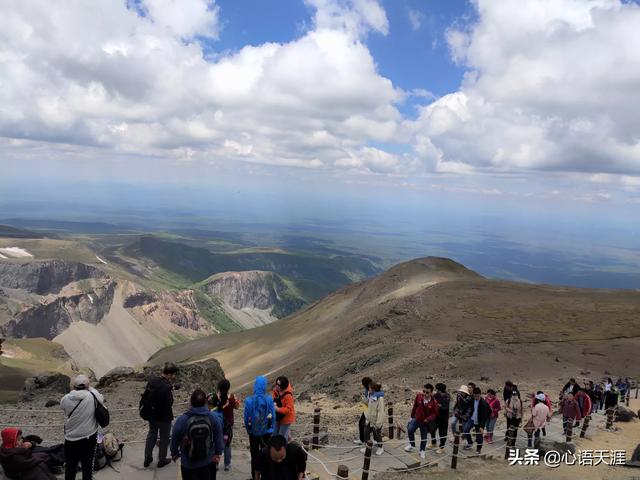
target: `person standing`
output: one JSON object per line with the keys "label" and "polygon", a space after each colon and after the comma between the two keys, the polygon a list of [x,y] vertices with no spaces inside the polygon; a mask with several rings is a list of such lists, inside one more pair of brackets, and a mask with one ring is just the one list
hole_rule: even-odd
{"label": "person standing", "polygon": [[[375,453],[379,456],[383,454],[384,450],[382,441],[382,429],[384,425],[386,415],[385,410],[384,393],[380,384],[372,382],[369,388],[369,402],[367,418],[367,423],[365,427],[365,442],[369,440],[372,435],[377,444],[377,449]],[[363,447],[360,453],[365,453],[367,447]]]}
{"label": "person standing", "polygon": [[215,480],[217,467],[224,449],[223,428],[219,415],[209,410],[206,405],[207,399],[206,393],[202,389],[197,389],[191,394],[190,408],[187,412],[177,418],[172,430],[170,448],[173,461],[181,460],[181,475],[183,480]]}
{"label": "person standing", "polygon": [[493,434],[498,417],[501,410],[501,405],[499,400],[494,389],[488,389],[485,399],[490,408],[490,414],[488,419],[486,423],[486,431],[485,438],[488,444],[493,443]]}
{"label": "person standing", "polygon": [[463,428],[463,436],[467,441],[467,445],[464,446],[464,449],[471,449],[473,445],[472,437],[470,431],[474,430],[476,434],[477,449],[477,453],[480,454],[482,449],[484,428],[490,416],[491,410],[487,402],[482,396],[481,390],[478,386],[473,389],[472,413]]}
{"label": "person standing", "polygon": [[[592,404],[591,399],[587,392],[582,389],[578,388],[576,393],[574,397],[578,405],[580,413],[580,418],[585,419],[591,412],[592,408]],[[573,427],[578,427],[580,423],[579,419]]]}
{"label": "person standing", "polygon": [[222,415],[223,423],[223,439],[225,443],[224,452],[224,470],[229,471],[231,467],[232,455],[232,451],[231,446],[233,438],[233,432],[235,412],[239,407],[239,402],[234,395],[230,391],[230,382],[226,379],[221,379],[218,384],[218,390],[217,394],[211,396],[210,404],[215,411]]}
{"label": "person standing", "polygon": [[523,403],[520,396],[519,390],[513,388],[511,396],[505,405],[505,413],[507,424],[507,432],[504,439],[506,442],[508,438],[507,435],[509,427],[514,427],[514,438],[517,438],[517,431],[521,423],[523,414]]}
{"label": "person standing", "polygon": [[363,392],[360,398],[360,404],[362,412],[360,417],[358,426],[359,430],[359,438],[353,441],[357,445],[362,445],[365,441],[365,429],[367,421],[366,418],[367,418],[369,399],[369,385],[373,382],[371,378],[367,377],[363,377],[361,383],[363,388]]}
{"label": "person standing", "polygon": [[[435,452],[439,454],[443,453],[444,445],[445,447],[448,432],[449,414],[451,398],[450,394],[446,390],[446,385],[442,383],[436,384],[436,391],[434,397],[438,404],[438,414],[436,421],[439,437],[439,447]],[[432,441],[432,446],[435,446],[435,437]]]}
{"label": "person standing", "polygon": [[177,366],[173,363],[164,363],[161,377],[154,376],[148,381],[141,402],[141,409],[144,402],[148,405],[149,411],[148,419],[149,429],[145,444],[144,467],[147,468],[153,461],[153,451],[157,442],[159,447],[159,458],[157,466],[161,468],[172,462],[167,456],[170,440],[171,424],[173,420],[173,405],[174,401],[173,394],[174,384],[178,371]]}
{"label": "person standing", "polygon": [[574,421],[578,421],[581,419],[579,406],[572,393],[566,393],[564,397],[560,403],[559,408],[563,416],[563,431],[565,435],[568,433],[568,427],[571,422],[572,425]]}
{"label": "person standing", "polygon": [[251,479],[255,478],[256,461],[261,450],[266,446],[274,431],[274,425],[276,413],[272,396],[267,394],[267,378],[264,376],[257,376],[254,385],[254,394],[246,398],[244,405],[244,425],[247,431],[249,438],[249,443],[251,458]]}
{"label": "person standing", "polygon": [[473,406],[472,401],[468,387],[466,385],[462,385],[458,390],[456,396],[456,400],[454,405],[453,414],[451,421],[451,429],[454,436],[458,430],[456,430],[458,423],[463,427],[471,415]]}
{"label": "person standing", "polygon": [[421,437],[420,446],[420,457],[424,459],[426,455],[427,437],[430,432],[432,436],[433,445],[435,445],[435,433],[437,429],[436,421],[438,414],[438,403],[433,396],[433,386],[430,384],[425,384],[422,392],[416,395],[411,413],[411,417],[407,428],[409,440],[409,444],[405,447],[405,451],[410,452],[415,450],[415,433],[419,428]]}
{"label": "person standing", "polygon": [[84,375],[78,375],[73,382],[73,390],[62,398],[60,404],[65,414],[64,432],[65,442],[64,446],[65,456],[65,480],[74,480],[80,463],[82,470],[82,480],[91,480],[92,476],[97,440],[98,423],[96,419],[96,402],[104,404],[104,397],[96,390],[91,387],[88,377]]}
{"label": "person standing", "polygon": [[528,433],[528,448],[533,448],[533,436],[537,441],[540,437],[541,431],[546,428],[546,426],[551,417],[551,412],[546,402],[545,393],[539,392],[534,398],[532,410],[532,417],[533,425],[535,428],[534,432]]}
{"label": "person standing", "polygon": [[503,399],[505,406],[507,402],[511,397],[514,387],[513,383],[511,380],[507,380],[503,389]]}
{"label": "person standing", "polygon": [[287,377],[281,375],[276,381],[275,387],[273,393],[273,398],[276,408],[276,423],[274,435],[281,435],[288,441],[291,427],[295,422],[296,418],[293,391],[292,387]]}
{"label": "person standing", "polygon": [[280,435],[275,435],[268,441],[268,446],[261,450],[257,458],[255,475],[252,480],[302,480],[305,478],[307,455],[301,447],[293,442],[288,443],[286,439]]}

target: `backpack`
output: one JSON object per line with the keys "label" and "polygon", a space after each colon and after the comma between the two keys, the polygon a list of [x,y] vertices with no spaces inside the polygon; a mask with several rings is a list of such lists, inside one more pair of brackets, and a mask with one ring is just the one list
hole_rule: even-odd
{"label": "backpack", "polygon": [[142,394],[139,403],[139,414],[142,419],[148,421],[152,419],[154,409],[151,401],[152,395],[153,390],[146,388]]}
{"label": "backpack", "polygon": [[[97,444],[94,457],[94,471],[98,471],[108,466],[117,471],[113,466],[111,462],[116,462],[122,460],[124,444],[119,442],[113,433],[106,433],[101,442]],[[118,453],[120,453],[120,458],[116,458]]]}
{"label": "backpack", "polygon": [[110,414],[107,408],[103,404],[98,401],[96,396],[90,390],[90,394],[91,394],[94,400],[94,413],[96,420],[100,427],[104,428],[108,426],[110,422]]}
{"label": "backpack", "polygon": [[186,450],[188,458],[195,461],[202,460],[207,458],[211,449],[212,443],[212,434],[213,430],[209,416],[195,415],[189,418],[186,429]]}
{"label": "backpack", "polygon": [[272,427],[272,419],[267,418],[271,412],[268,400],[266,399],[271,398],[264,395],[256,395],[253,397],[252,410],[250,416],[251,421],[250,430],[251,435],[256,436],[261,436],[267,434]]}
{"label": "backpack", "polygon": [[[286,395],[291,395],[291,391],[286,391],[281,395],[277,395],[276,398],[276,404],[278,408],[282,408],[283,406],[283,400]],[[285,414],[279,413],[278,413],[276,409],[276,422],[281,422],[282,420],[285,416]]]}

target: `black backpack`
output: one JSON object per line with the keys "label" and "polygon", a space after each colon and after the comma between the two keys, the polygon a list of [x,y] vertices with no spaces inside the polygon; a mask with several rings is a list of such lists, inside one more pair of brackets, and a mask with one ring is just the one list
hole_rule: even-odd
{"label": "black backpack", "polygon": [[107,408],[103,404],[98,401],[96,396],[90,391],[91,394],[94,399],[95,417],[100,427],[104,428],[108,426],[110,422],[110,414]]}
{"label": "black backpack", "polygon": [[148,421],[152,419],[154,409],[151,401],[152,397],[152,389],[146,388],[141,396],[139,403],[139,411],[140,417],[144,420]]}
{"label": "black backpack", "polygon": [[[282,401],[286,395],[292,395],[290,391],[285,391],[282,395],[278,395],[276,398],[276,405],[278,408],[282,408],[283,404],[282,405]],[[286,414],[278,413],[276,410],[276,422],[281,422],[285,415]]]}
{"label": "black backpack", "polygon": [[188,458],[195,461],[206,459],[211,449],[213,432],[210,417],[201,415],[194,415],[189,418],[186,429],[186,450]]}

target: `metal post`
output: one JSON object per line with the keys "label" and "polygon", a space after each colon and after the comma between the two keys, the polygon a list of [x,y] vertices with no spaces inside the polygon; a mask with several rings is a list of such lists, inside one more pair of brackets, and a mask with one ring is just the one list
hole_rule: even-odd
{"label": "metal post", "polygon": [[372,452],[373,443],[370,439],[369,441],[367,441],[364,459],[364,461],[361,480],[368,480],[369,476],[369,472]]}
{"label": "metal post", "polygon": [[339,465],[337,471],[337,475],[335,476],[339,479],[343,479],[348,480],[349,476],[349,471],[348,466],[343,465]]}
{"label": "metal post", "polygon": [[575,420],[574,418],[569,418],[568,421],[567,425],[566,440],[567,443],[571,442],[572,440],[573,429]]}
{"label": "metal post", "polygon": [[460,438],[462,430],[462,426],[459,422],[457,425],[456,431],[454,431],[454,440],[452,456],[451,465],[452,470],[457,468],[457,464],[459,448]]}
{"label": "metal post", "polygon": [[605,429],[611,429],[613,425],[614,413],[614,409],[610,406],[607,410],[607,417]]}
{"label": "metal post", "polygon": [[589,425],[591,419],[591,415],[587,415],[587,417],[585,417],[582,427],[580,435],[580,438],[584,438]]}
{"label": "metal post", "polygon": [[388,413],[389,433],[389,437],[392,441],[394,438],[394,424],[395,426],[394,418],[393,403],[389,401],[388,406]]}
{"label": "metal post", "polygon": [[313,426],[313,430],[312,449],[319,449],[319,443],[320,421],[320,414],[321,410],[318,406],[314,409]]}
{"label": "metal post", "polygon": [[512,425],[508,427],[507,436],[507,440],[506,445],[505,454],[504,458],[508,460],[510,452],[515,443],[515,427]]}

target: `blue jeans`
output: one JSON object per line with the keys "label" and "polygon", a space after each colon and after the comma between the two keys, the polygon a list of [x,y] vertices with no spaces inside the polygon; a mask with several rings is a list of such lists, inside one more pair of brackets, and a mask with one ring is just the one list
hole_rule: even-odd
{"label": "blue jeans", "polygon": [[274,432],[274,435],[279,435],[283,436],[288,442],[289,431],[290,431],[291,424],[287,424],[277,423],[276,424]]}
{"label": "blue jeans", "polygon": [[412,418],[408,423],[407,430],[410,444],[415,448],[415,433],[419,428],[421,437],[420,446],[420,451],[426,451],[428,429],[426,425],[421,425],[417,420]]}
{"label": "blue jeans", "polygon": [[486,427],[486,431],[488,435],[492,435],[494,431],[496,423],[498,418],[496,417],[494,418],[490,418],[487,420]]}
{"label": "blue jeans", "polygon": [[483,436],[481,432],[481,426],[473,422],[475,421],[471,418],[465,422],[463,429],[463,436],[467,441],[468,445],[472,445],[473,443],[472,437],[470,433],[472,429],[475,431],[476,435],[477,449],[479,453],[481,449],[483,444]]}

